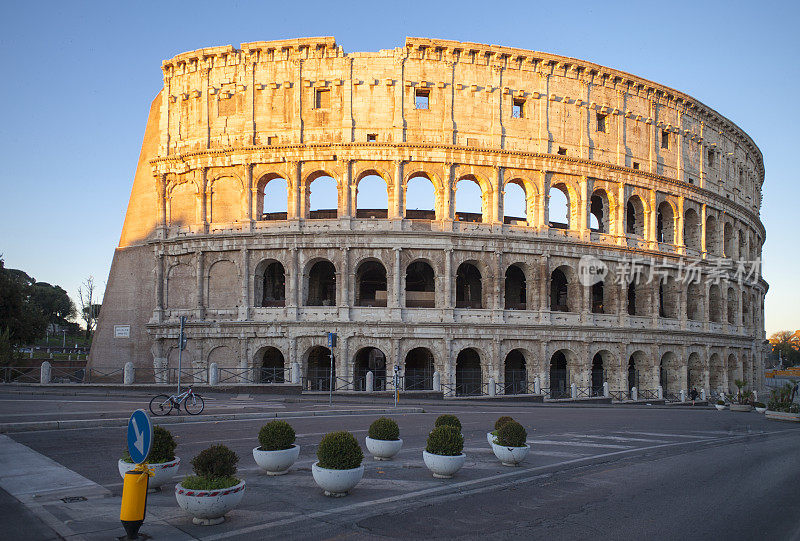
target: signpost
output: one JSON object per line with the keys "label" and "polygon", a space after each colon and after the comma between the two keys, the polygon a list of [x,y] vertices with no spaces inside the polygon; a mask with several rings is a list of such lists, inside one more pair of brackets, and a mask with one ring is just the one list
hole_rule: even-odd
{"label": "signpost", "polygon": [[332,394],[334,382],[333,373],[334,375],[334,354],[333,352],[336,345],[336,341],[337,337],[336,333],[330,332],[327,335],[327,341],[329,349],[331,353],[330,369],[329,376],[329,406],[332,406]]}
{"label": "signpost", "polygon": [[146,502],[149,478],[152,473],[146,462],[147,457],[151,449],[153,437],[152,423],[144,410],[138,409],[130,417],[127,429],[127,444],[130,457],[137,467],[125,474],[123,486],[120,519],[127,534],[127,539],[139,539],[138,532],[143,523],[146,511]]}

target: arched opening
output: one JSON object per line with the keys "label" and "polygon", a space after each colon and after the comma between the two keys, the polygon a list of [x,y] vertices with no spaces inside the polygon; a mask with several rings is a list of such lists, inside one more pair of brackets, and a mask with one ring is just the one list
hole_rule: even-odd
{"label": "arched opening", "polygon": [[674,214],[672,206],[668,202],[664,201],[658,206],[657,215],[657,241],[663,243],[674,244],[675,239],[674,236],[675,231]]}
{"label": "arched opening", "polygon": [[604,281],[599,281],[591,286],[591,309],[592,313],[602,314],[605,313],[604,302]]}
{"label": "arched opening", "polygon": [[337,183],[331,176],[324,175],[315,178],[310,182],[308,190],[308,199],[309,219],[329,219],[338,217],[338,205],[339,197]]}
{"label": "arched opening", "polygon": [[258,381],[261,383],[285,383],[284,363],[285,363],[284,357],[280,350],[271,346],[263,347],[260,353],[260,364],[257,365],[259,373]]}
{"label": "arched opening", "polygon": [[333,372],[332,374],[331,351],[327,347],[319,346],[315,346],[308,352],[306,375],[306,380],[304,386],[305,390],[316,391],[328,391],[331,389],[330,384],[331,379],[335,380],[335,365],[333,365]]}
{"label": "arched opening", "polygon": [[678,318],[678,287],[674,278],[668,277],[663,277],[659,283],[659,316],[663,318]]}
{"label": "arched opening", "polygon": [[195,223],[197,222],[197,189],[195,184],[191,182],[186,182],[176,185],[173,184],[168,190],[168,200],[167,204],[168,218],[168,222],[170,226],[182,226]]}
{"label": "arched opening", "polygon": [[456,360],[456,395],[465,396],[472,396],[482,394],[482,374],[481,370],[480,357],[477,351],[471,347],[460,351]]}
{"label": "arched opening", "polygon": [[313,264],[308,273],[308,281],[306,306],[336,306],[336,275],[334,266],[330,261],[322,260]]}
{"label": "arched opening", "polygon": [[507,354],[504,365],[504,394],[510,395],[513,394],[527,394],[527,385],[526,362],[522,351],[518,349],[514,349]]}
{"label": "arched opening", "polygon": [[527,196],[523,182],[519,179],[514,179],[505,184],[503,200],[504,224],[521,225],[527,224]]}
{"label": "arched opening", "polygon": [[626,205],[626,233],[632,235],[643,238],[645,235],[644,205],[641,199],[637,194],[629,198]]}
{"label": "arched opening", "polygon": [[372,306],[383,307],[387,306],[387,281],[386,270],[382,263],[374,260],[361,262],[356,272],[356,306]]}
{"label": "arched opening", "polygon": [[647,280],[641,273],[636,273],[632,278],[627,287],[627,305],[628,315],[633,316],[646,316],[650,315],[650,303]]}
{"label": "arched opening", "polygon": [[482,291],[481,276],[480,272],[474,264],[468,263],[462,263],[458,268],[456,276],[456,308],[482,308]]}
{"label": "arched opening", "polygon": [[724,257],[731,258],[735,257],[735,245],[734,230],[732,224],[729,222],[725,222],[723,227],[724,241]]}
{"label": "arched opening", "polygon": [[600,189],[594,191],[590,199],[590,208],[589,225],[591,230],[600,233],[610,233],[610,208],[607,194],[604,190]]}
{"label": "arched opening", "polygon": [[405,217],[409,219],[422,220],[436,220],[436,197],[434,184],[427,175],[421,173],[413,176],[408,180],[406,186],[405,209]]}
{"label": "arched opening", "polygon": [[373,347],[364,347],[357,351],[354,360],[354,387],[356,391],[363,391],[367,390],[366,380],[368,371],[373,373],[373,391],[381,391],[386,389],[386,359],[384,354],[380,349]]}
{"label": "arched opening", "polygon": [[570,312],[568,281],[565,270],[560,266],[551,273],[550,288],[550,311]]}
{"label": "arched opening", "polygon": [[287,220],[288,197],[287,184],[286,179],[276,176],[264,176],[259,180],[258,184],[256,208],[258,211],[261,220]]}
{"label": "arched opening", "polygon": [[371,218],[386,219],[388,216],[388,190],[386,181],[380,176],[376,174],[368,174],[359,180],[356,187],[356,218]]}
{"label": "arched opening", "polygon": [[688,208],[684,214],[684,243],[687,248],[698,251],[701,251],[701,232],[700,219],[697,213],[694,209]]}
{"label": "arched opening", "polygon": [[434,359],[433,354],[429,349],[422,347],[418,347],[411,350],[407,353],[405,358],[404,385],[404,390],[433,390]]}
{"label": "arched opening", "polygon": [[689,320],[698,321],[703,321],[703,295],[701,285],[696,282],[691,282],[687,287],[686,307],[687,317]]}
{"label": "arched opening", "polygon": [[706,251],[710,254],[719,255],[717,228],[717,222],[714,216],[708,215],[706,219],[706,232],[705,236],[706,246]]}
{"label": "arched opening", "polygon": [[606,380],[605,369],[604,356],[601,352],[597,352],[592,359],[591,374],[591,396],[603,396],[603,385]]}
{"label": "arched opening", "polygon": [[567,368],[567,359],[563,350],[559,350],[552,355],[550,362],[550,398],[562,398],[569,397],[569,376]]}
{"label": "arched opening", "polygon": [[719,285],[714,284],[709,287],[709,321],[719,323],[723,322],[722,307],[721,294]]}
{"label": "arched opening", "polygon": [[524,272],[521,267],[515,264],[509,266],[505,273],[505,309],[518,310],[523,310],[527,309],[526,292],[526,281]]}
{"label": "arched opening", "polygon": [[562,183],[551,187],[549,194],[548,212],[549,220],[549,226],[553,228],[564,229],[571,229],[570,214],[570,204],[567,189]]}
{"label": "arched opening", "polygon": [[479,181],[473,176],[462,177],[456,184],[454,192],[455,204],[455,217],[456,221],[469,222],[484,222],[483,212],[484,204],[482,191]]}
{"label": "arched opening", "polygon": [[408,265],[406,273],[405,298],[406,307],[431,308],[435,307],[435,276],[432,268],[426,261],[415,261]]}
{"label": "arched opening", "polygon": [[165,303],[166,307],[170,309],[184,309],[192,307],[193,299],[196,286],[195,270],[190,265],[182,263],[171,267],[167,274],[167,287]]}
{"label": "arched opening", "polygon": [[753,327],[753,322],[751,306],[749,295],[743,291],[741,296],[742,308],[742,324],[747,327]]}
{"label": "arched opening", "polygon": [[254,301],[255,306],[266,307],[281,307],[285,306],[285,273],[283,265],[279,262],[275,261],[263,261],[256,267],[254,287]]}
{"label": "arched opening", "polygon": [[747,240],[747,235],[741,228],[738,232],[738,237],[739,241],[738,246],[738,250],[737,254],[738,258],[743,259],[747,257],[748,253]]}
{"label": "arched opening", "polygon": [[639,382],[639,368],[636,357],[637,353],[641,354],[641,352],[637,352],[630,356],[629,359],[627,369],[627,382],[628,392],[630,393],[634,387],[641,389]]}
{"label": "arched opening", "polygon": [[734,288],[730,286],[727,291],[727,322],[730,324],[737,324],[736,318],[738,310],[738,297]]}

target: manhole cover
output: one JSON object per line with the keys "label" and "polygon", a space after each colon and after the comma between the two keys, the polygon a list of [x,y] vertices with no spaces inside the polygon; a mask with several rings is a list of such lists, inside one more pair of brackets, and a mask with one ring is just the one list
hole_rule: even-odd
{"label": "manhole cover", "polygon": [[71,497],[65,497],[60,499],[65,503],[73,503],[78,502],[87,501],[87,498],[82,496],[75,496]]}

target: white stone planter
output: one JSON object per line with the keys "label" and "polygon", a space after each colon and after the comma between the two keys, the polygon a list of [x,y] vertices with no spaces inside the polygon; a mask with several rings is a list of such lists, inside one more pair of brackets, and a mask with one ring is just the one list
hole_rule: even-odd
{"label": "white stone planter", "polygon": [[294,443],[291,448],[283,450],[267,451],[262,451],[257,447],[253,449],[253,457],[258,466],[268,474],[274,476],[286,474],[297,459],[300,452],[300,447]]}
{"label": "white stone planter", "polygon": [[752,411],[752,407],[748,404],[730,404],[730,411],[748,412]]}
{"label": "white stone planter", "polygon": [[214,490],[193,490],[185,489],[180,483],[175,485],[175,494],[178,505],[193,517],[193,523],[200,525],[215,525],[225,521],[224,515],[233,509],[242,499],[245,489],[245,481],[243,480],[238,484],[229,488]]}
{"label": "white stone planter", "polygon": [[765,413],[767,408],[765,407],[755,407],[756,412],[761,414]]}
{"label": "white stone planter", "polygon": [[789,421],[800,422],[800,414],[767,410],[765,413],[765,417],[769,419]]}
{"label": "white stone planter", "polygon": [[370,454],[372,454],[375,460],[391,460],[394,456],[398,454],[402,447],[403,441],[402,439],[394,440],[379,440],[366,437],[366,446]]}
{"label": "white stone planter", "polygon": [[423,459],[426,466],[432,473],[433,477],[445,479],[452,478],[455,473],[463,467],[467,456],[463,454],[452,456],[436,455],[423,450]]}
{"label": "white stone planter", "polygon": [[511,447],[503,446],[493,443],[492,445],[492,449],[495,455],[501,462],[504,466],[518,466],[526,457],[530,450],[530,446],[526,444],[524,447]]}
{"label": "white stone planter", "polygon": [[321,468],[316,461],[312,466],[312,474],[314,479],[318,486],[323,489],[326,496],[335,497],[341,497],[347,495],[350,490],[357,485],[363,476],[364,470],[363,465],[353,469],[341,470]]}
{"label": "white stone planter", "polygon": [[487,442],[491,445],[493,445],[495,441],[496,436],[491,432],[487,432]]}
{"label": "white stone planter", "polygon": [[[176,457],[173,461],[162,463],[148,463],[148,465],[153,471],[154,475],[150,477],[148,486],[150,490],[154,490],[171,481],[178,472],[180,461],[180,457]],[[123,480],[126,473],[134,469],[138,465],[120,460],[118,462],[118,470]]]}
{"label": "white stone planter", "polygon": [[726,409],[726,406],[724,405],[715,404],[715,408],[719,411],[722,411]]}

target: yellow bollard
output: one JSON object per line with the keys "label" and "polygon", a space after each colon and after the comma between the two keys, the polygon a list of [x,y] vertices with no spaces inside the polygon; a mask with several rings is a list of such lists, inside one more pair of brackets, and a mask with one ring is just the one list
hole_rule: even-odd
{"label": "yellow bollard", "polygon": [[145,463],[140,465],[136,469],[126,472],[124,479],[120,515],[120,519],[129,539],[138,539],[138,532],[145,518],[146,508],[147,491],[149,483],[149,478],[152,473]]}

